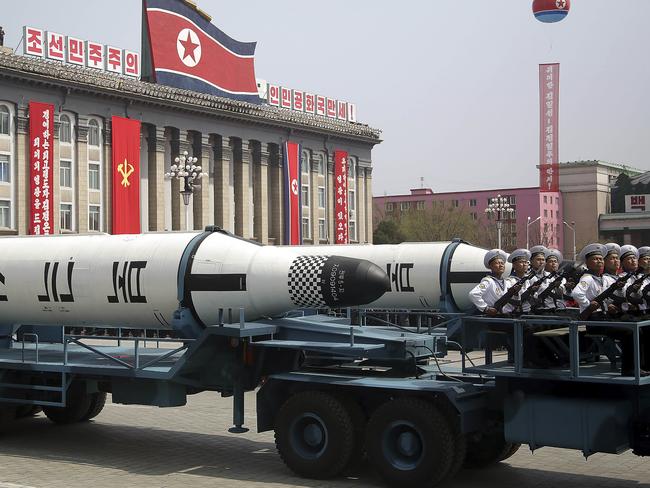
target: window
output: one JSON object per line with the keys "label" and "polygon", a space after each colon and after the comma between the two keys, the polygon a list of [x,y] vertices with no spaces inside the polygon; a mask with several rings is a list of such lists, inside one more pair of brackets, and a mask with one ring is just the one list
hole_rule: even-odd
{"label": "window", "polygon": [[508,199],[508,203],[511,205],[516,205],[516,197],[515,195],[511,195],[507,197]]}
{"label": "window", "polygon": [[59,136],[60,142],[69,143],[71,142],[71,123],[70,118],[66,115],[62,114],[60,117],[60,121]]}
{"label": "window", "polygon": [[475,199],[470,199],[470,207],[476,207],[477,205],[477,200]]}
{"label": "window", "polygon": [[60,163],[60,187],[72,188],[72,178],[71,161],[61,160]]}
{"label": "window", "polygon": [[544,217],[548,217],[548,213],[547,209],[544,209],[544,213],[543,211]]}
{"label": "window", "polygon": [[517,223],[512,223],[511,226],[511,232],[514,234],[516,234],[516,229],[517,231],[516,224]]}
{"label": "window", "polygon": [[0,228],[11,228],[11,202],[6,200],[0,200]]}
{"label": "window", "polygon": [[9,109],[5,106],[0,104],[0,134],[9,135],[10,133],[10,114]]}
{"label": "window", "polygon": [[10,159],[8,155],[0,155],[0,182],[7,182],[7,183],[11,181],[10,166]]}
{"label": "window", "polygon": [[555,203],[558,208],[559,206],[559,197],[555,197]]}
{"label": "window", "polygon": [[452,206],[456,208],[460,207],[459,206],[459,200],[455,199],[453,200],[452,201]]}
{"label": "window", "polygon": [[403,211],[408,211],[410,208],[410,202],[400,202],[400,210]]}
{"label": "window", "polygon": [[314,158],[315,160],[317,170],[318,174],[318,175],[323,176],[325,175],[325,166],[324,159],[322,155],[318,155]]}
{"label": "window", "polygon": [[60,230],[72,230],[72,204],[60,204]]}
{"label": "window", "polygon": [[551,208],[550,213],[550,217],[553,218],[553,211]]}
{"label": "window", "polygon": [[417,201],[416,204],[416,209],[419,210],[424,210],[425,206],[425,202],[423,201]]}
{"label": "window", "polygon": [[100,190],[100,165],[96,163],[89,163],[88,185],[89,189],[94,190]]}
{"label": "window", "polygon": [[547,201],[547,197],[548,196],[544,195],[543,200],[543,201],[546,205]]}
{"label": "window", "polygon": [[323,240],[327,239],[327,236],[326,223],[324,218],[319,218],[318,225],[319,240]]}
{"label": "window", "polygon": [[349,240],[351,241],[355,241],[357,240],[356,223],[355,221],[350,221],[349,224]]}
{"label": "window", "polygon": [[309,239],[311,238],[310,219],[303,216],[302,221],[302,238],[305,239]]}
{"label": "window", "polygon": [[391,212],[389,211],[393,211],[394,208],[394,204],[391,202],[387,202],[385,205],[385,210]]}
{"label": "window", "polygon": [[351,212],[355,211],[356,209],[356,193],[354,190],[350,190],[349,193],[349,202],[348,207]]}
{"label": "window", "polygon": [[322,209],[324,209],[326,205],[326,198],[325,189],[323,186],[319,186],[318,189],[318,207]]}
{"label": "window", "polygon": [[89,231],[100,231],[100,207],[92,205],[89,208]]}
{"label": "window", "polygon": [[471,214],[470,214],[473,221],[477,221],[478,220],[478,216],[476,212],[471,212]]}
{"label": "window", "polygon": [[99,130],[99,126],[97,120],[91,119],[88,124],[88,144],[91,146],[100,146]]}

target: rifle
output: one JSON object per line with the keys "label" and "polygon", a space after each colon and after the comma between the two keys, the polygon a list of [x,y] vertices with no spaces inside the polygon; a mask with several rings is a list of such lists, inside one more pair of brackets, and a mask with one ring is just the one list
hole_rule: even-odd
{"label": "rifle", "polygon": [[536,272],[532,271],[521,278],[511,287],[505,292],[503,296],[498,299],[493,306],[497,311],[497,312],[501,312],[501,310],[520,290],[525,281],[532,278]]}
{"label": "rifle", "polygon": [[591,300],[593,302],[597,302],[596,306],[590,304],[589,306],[578,315],[578,320],[587,320],[591,314],[599,308],[603,307],[604,301],[611,297],[616,290],[620,289],[620,285],[625,283],[629,278],[636,273],[628,273],[623,276],[618,278],[615,282],[602,292]]}
{"label": "rifle", "polygon": [[545,299],[549,297],[556,287],[560,285],[562,280],[569,277],[575,273],[575,266],[567,266],[562,272],[558,274],[540,294],[535,300],[530,307],[534,310],[544,304]]}
{"label": "rifle", "polygon": [[[633,297],[630,295],[639,293],[643,281],[649,276],[643,273],[633,282],[633,283],[629,285],[626,291],[625,297],[628,303],[632,304],[637,305],[643,302],[644,298],[645,298],[642,291],[640,298]],[[644,290],[648,288],[647,285]]]}
{"label": "rifle", "polygon": [[522,294],[521,298],[521,302],[528,301],[531,297],[537,290],[542,283],[549,278],[554,277],[557,273],[553,271],[551,274],[545,275],[540,278],[534,283]]}

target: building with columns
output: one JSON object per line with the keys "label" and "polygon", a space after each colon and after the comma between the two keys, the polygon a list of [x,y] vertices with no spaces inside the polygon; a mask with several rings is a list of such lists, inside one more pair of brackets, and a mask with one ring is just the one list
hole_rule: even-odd
{"label": "building with columns", "polygon": [[302,227],[304,244],[334,243],[334,206],[333,157],[335,148],[349,153],[349,236],[352,243],[372,243],[372,148],[380,142],[380,131],[363,124],[306,114],[265,105],[256,105],[136,80],[103,72],[0,51],[0,235],[23,235],[28,233],[29,213],[29,101],[52,103],[55,107],[54,158],[54,233],[74,233],[111,232],[112,184],[111,120],[114,115],[140,120],[142,124],[140,170],[140,219],[142,232],[185,230],[187,225],[178,180],[172,181],[164,176],[175,156],[184,151],[196,157],[208,175],[194,194],[191,203],[189,228],[200,230],[212,223],[240,236],[267,244],[284,244],[284,194],[283,143],[288,140],[300,143],[302,148]]}

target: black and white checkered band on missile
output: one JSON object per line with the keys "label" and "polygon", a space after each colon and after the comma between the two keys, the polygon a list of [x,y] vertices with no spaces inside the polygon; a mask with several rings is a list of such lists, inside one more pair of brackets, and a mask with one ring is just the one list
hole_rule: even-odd
{"label": "black and white checkered band on missile", "polygon": [[292,263],[289,269],[288,278],[288,288],[290,297],[294,304],[300,307],[322,307],[326,306],[323,296],[321,286],[322,275],[324,266],[330,256],[298,256]]}

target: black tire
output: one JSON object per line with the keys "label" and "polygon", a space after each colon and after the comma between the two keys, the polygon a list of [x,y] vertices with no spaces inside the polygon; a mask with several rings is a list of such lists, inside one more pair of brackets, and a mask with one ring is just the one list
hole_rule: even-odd
{"label": "black tire", "polygon": [[468,440],[466,457],[464,466],[468,468],[482,468],[499,462],[506,459],[516,452],[515,444],[505,441],[502,430],[496,429],[488,432],[471,437]]}
{"label": "black tire", "polygon": [[53,422],[59,424],[69,424],[79,422],[83,420],[85,415],[89,412],[91,407],[92,395],[85,393],[84,386],[82,383],[73,383],[70,387],[67,393],[67,405],[64,407],[57,407],[47,406],[43,407],[43,411],[47,418]]}
{"label": "black tire", "polygon": [[461,469],[464,466],[467,452],[467,443],[466,436],[462,434],[458,433],[454,439],[454,443],[453,460],[449,469],[447,473],[444,478],[445,481],[453,478]]}
{"label": "black tire", "polygon": [[522,444],[514,443],[516,444],[511,444],[511,448],[505,456],[498,461],[504,461],[511,457],[520,449],[521,445]]}
{"label": "black tire", "polygon": [[375,411],[368,422],[366,438],[366,446],[369,459],[375,470],[392,486],[432,486],[444,479],[453,463],[455,451],[453,429],[447,417],[434,405],[423,400],[412,398],[400,398],[385,403]]}
{"label": "black tire", "polygon": [[349,464],[354,448],[354,432],[352,419],[342,402],[334,396],[323,392],[313,391],[306,391],[290,397],[281,408],[277,415],[275,425],[275,440],[277,449],[284,463],[298,475],[310,478],[325,479],[336,476]]}
{"label": "black tire", "polygon": [[345,397],[341,399],[344,406],[350,416],[352,422],[354,439],[354,445],[349,463],[347,464],[352,467],[358,466],[362,461],[365,455],[365,435],[367,423],[367,416],[359,403],[353,398]]}
{"label": "black tire", "polygon": [[104,407],[106,403],[107,395],[105,392],[97,392],[90,395],[91,399],[89,409],[81,419],[81,421],[87,421],[92,419],[96,417],[100,414]]}

